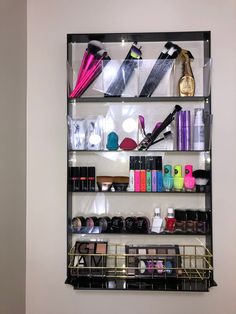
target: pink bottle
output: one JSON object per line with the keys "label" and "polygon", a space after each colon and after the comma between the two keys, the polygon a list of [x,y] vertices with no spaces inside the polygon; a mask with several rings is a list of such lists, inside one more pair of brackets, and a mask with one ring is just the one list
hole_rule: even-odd
{"label": "pink bottle", "polygon": [[193,170],[193,166],[191,165],[185,165],[185,169],[184,184],[185,190],[193,191],[195,187],[195,179],[192,175]]}

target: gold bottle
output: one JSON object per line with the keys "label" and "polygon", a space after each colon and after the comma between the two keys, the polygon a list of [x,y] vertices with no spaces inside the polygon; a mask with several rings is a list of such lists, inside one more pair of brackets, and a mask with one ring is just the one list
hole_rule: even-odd
{"label": "gold bottle", "polygon": [[179,95],[182,96],[194,96],[195,90],[195,81],[190,63],[193,58],[193,57],[190,51],[189,51],[182,49],[181,54],[181,56],[183,60],[183,73],[181,78],[180,78],[178,86],[179,86]]}

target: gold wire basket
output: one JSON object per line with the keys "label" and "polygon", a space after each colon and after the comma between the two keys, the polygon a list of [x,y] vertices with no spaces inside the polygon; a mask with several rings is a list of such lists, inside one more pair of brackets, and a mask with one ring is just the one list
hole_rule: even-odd
{"label": "gold wire basket", "polygon": [[213,270],[212,263],[212,254],[205,246],[201,245],[137,245],[109,244],[108,242],[96,241],[78,241],[71,249],[69,253],[69,267],[71,277],[99,277],[123,279],[141,278],[142,279],[173,279],[202,280],[210,279]]}

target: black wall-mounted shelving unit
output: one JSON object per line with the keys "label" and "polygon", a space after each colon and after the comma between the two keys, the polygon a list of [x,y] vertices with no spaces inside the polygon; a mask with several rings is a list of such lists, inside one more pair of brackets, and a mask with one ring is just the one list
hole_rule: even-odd
{"label": "black wall-mounted shelving unit", "polygon": [[[212,181],[210,178],[211,188],[204,193],[196,193],[192,192],[182,193],[176,192],[172,193],[166,192],[160,194],[167,197],[172,194],[177,197],[178,194],[183,196],[196,195],[201,194],[205,201],[205,209],[209,214],[209,232],[201,234],[195,233],[190,234],[186,233],[174,233],[167,239],[173,239],[173,244],[175,244],[175,236],[199,236],[204,237],[206,246],[205,251],[196,254],[197,246],[193,249],[195,252],[190,260],[187,256],[182,255],[183,261],[186,257],[186,263],[190,263],[185,273],[184,266],[178,265],[177,269],[183,267],[182,275],[161,277],[150,275],[150,277],[132,276],[127,275],[127,259],[129,256],[125,254],[119,254],[116,247],[112,257],[115,265],[110,265],[108,269],[105,267],[100,269],[99,275],[94,275],[92,266],[85,275],[80,275],[78,271],[79,266],[75,267],[70,263],[76,256],[73,246],[80,236],[84,239],[88,240],[96,238],[96,234],[86,234],[86,238],[78,232],[71,231],[71,222],[74,215],[73,210],[74,203],[73,200],[74,195],[96,195],[97,191],[91,193],[71,192],[67,183],[67,278],[66,283],[72,285],[75,289],[90,290],[102,289],[105,290],[138,290],[161,291],[208,291],[210,287],[215,286],[213,266],[213,245],[212,206]],[[67,34],[67,63],[72,67],[73,51],[69,45],[78,44],[85,44],[92,40],[98,40],[104,43],[108,48],[110,43],[120,43],[124,41],[131,44],[136,41],[140,43],[145,42],[164,42],[171,41],[184,46],[184,43],[193,42],[197,42],[201,48],[203,57],[206,62],[211,58],[211,35],[209,31],[198,31],[194,32],[174,32],[140,33],[119,33],[97,34]],[[136,97],[121,97],[85,96],[72,99],[67,97],[67,115],[71,115],[71,106],[89,106],[94,103],[99,105],[117,103],[124,104],[131,104],[136,103],[140,105],[147,103],[152,103],[157,107],[159,102],[168,103],[199,103],[203,105],[205,111],[211,114],[211,93],[204,90],[209,83],[204,81],[210,78],[203,75],[203,86],[202,95],[197,95],[192,97],[166,96],[142,98]],[[212,159],[211,149],[210,147],[203,151],[186,151],[181,152],[176,150],[170,151],[160,150],[149,150],[154,153],[164,152],[175,155],[194,154],[198,155],[207,153],[209,157],[205,164],[205,168],[212,173],[211,161]],[[105,150],[95,151],[73,151],[68,148],[67,153],[68,167],[71,152],[77,154],[85,158],[87,153],[92,154],[111,153]],[[104,194],[110,197],[115,194],[122,198],[132,194],[135,196],[128,200],[135,206],[136,199],[135,198],[136,192],[122,193],[111,192]],[[116,265],[118,258],[124,258],[125,263],[124,274],[122,277],[118,271],[119,267]],[[145,238],[151,236],[150,241],[153,245],[153,238],[158,245],[159,237],[163,238],[167,234],[163,233],[154,235],[150,234],[145,235]],[[151,195],[161,195],[157,192],[153,193],[138,193],[147,198]],[[196,262],[198,258],[205,266],[198,269]],[[109,242],[109,237],[110,233],[106,233],[105,240]],[[136,235],[132,234],[132,236],[129,240],[129,244]],[[120,234],[115,234],[113,238],[120,238]],[[183,251],[187,250],[187,247],[183,246]],[[108,257],[107,252],[102,258]],[[141,154],[145,155],[145,152],[138,152]],[[195,256],[195,265],[193,261]]]}

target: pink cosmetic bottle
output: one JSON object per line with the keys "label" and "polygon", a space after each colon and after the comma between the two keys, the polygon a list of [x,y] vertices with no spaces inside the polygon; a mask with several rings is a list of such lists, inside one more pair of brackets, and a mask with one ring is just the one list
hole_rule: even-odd
{"label": "pink cosmetic bottle", "polygon": [[139,156],[135,156],[135,162],[134,160],[135,164],[134,177],[134,190],[135,192],[139,192],[141,191],[141,187],[140,172],[140,158]]}
{"label": "pink cosmetic bottle", "polygon": [[193,166],[191,165],[185,165],[185,169],[184,184],[185,190],[189,191],[193,191],[195,188],[195,179],[192,174],[193,170]]}

